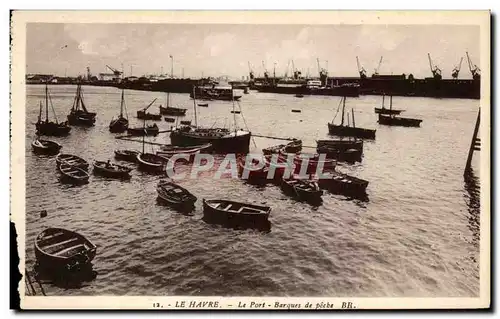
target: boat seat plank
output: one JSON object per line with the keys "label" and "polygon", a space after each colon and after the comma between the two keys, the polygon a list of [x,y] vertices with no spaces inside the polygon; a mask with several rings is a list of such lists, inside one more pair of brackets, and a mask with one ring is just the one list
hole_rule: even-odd
{"label": "boat seat plank", "polygon": [[57,232],[57,233],[47,236],[43,237],[42,241],[45,241],[53,238],[58,237],[65,234],[65,232]]}
{"label": "boat seat plank", "polygon": [[232,206],[232,204],[227,204],[229,205],[222,209],[225,211],[229,211]]}
{"label": "boat seat plank", "polygon": [[71,251],[72,250],[76,250],[78,248],[84,248],[84,244],[83,243],[79,243],[79,244],[69,247],[60,251],[53,255],[58,256],[62,256],[67,253]]}
{"label": "boat seat plank", "polygon": [[58,242],[51,245],[45,246],[44,245],[43,249],[48,249],[58,246],[73,242],[74,241],[78,240],[78,238],[76,237],[72,237],[74,238],[71,238],[67,240],[62,242]]}

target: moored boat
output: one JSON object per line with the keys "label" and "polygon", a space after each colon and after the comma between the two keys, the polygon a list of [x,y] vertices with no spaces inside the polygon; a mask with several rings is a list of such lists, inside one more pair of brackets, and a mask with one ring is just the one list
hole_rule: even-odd
{"label": "moored boat", "polygon": [[35,239],[35,254],[37,261],[42,267],[57,270],[74,270],[89,265],[95,257],[97,249],[95,245],[82,235],[76,232],[60,228],[48,228],[41,232]]}
{"label": "moored boat", "polygon": [[[255,184],[263,184],[267,183],[268,179],[268,169],[266,160],[264,156],[258,157],[247,155],[237,159],[238,169],[238,176],[243,179],[250,183]],[[262,162],[260,166],[258,162]]]}
{"label": "moored boat", "polygon": [[54,136],[66,136],[71,132],[71,128],[66,121],[61,123],[57,121],[57,117],[54,109],[52,105],[52,110],[54,114],[55,122],[49,121],[48,109],[49,99],[51,104],[52,102],[49,96],[48,87],[47,81],[45,84],[45,120],[42,120],[42,104],[40,101],[40,106],[38,120],[36,124],[35,123],[36,131],[37,135]]}
{"label": "moored boat", "polygon": [[127,131],[128,134],[134,136],[157,136],[159,133],[159,129],[155,122],[154,124],[150,125],[145,126],[147,127],[142,127],[128,128]]}
{"label": "moored boat", "polygon": [[161,104],[159,108],[160,110],[160,114],[166,115],[177,116],[184,116],[186,113],[187,109],[183,108],[174,107],[170,106],[170,94],[171,93],[167,92],[166,101],[166,107],[163,107]]}
{"label": "moored boat", "polygon": [[[382,125],[394,126],[415,127],[419,127],[422,120],[420,119],[401,117],[396,116],[394,112],[389,114],[390,115],[378,114],[378,123]],[[390,109],[392,112],[392,95],[390,98]]]}
{"label": "moored boat", "polygon": [[191,120],[183,120],[179,122],[182,124],[180,125],[191,125]]}
{"label": "moored boat", "polygon": [[139,153],[137,156],[137,160],[138,166],[140,170],[152,173],[162,173],[165,171],[165,167],[168,162],[168,160],[161,156],[151,153]]}
{"label": "moored boat", "polygon": [[87,183],[89,180],[89,173],[85,170],[76,166],[71,165],[66,162],[62,162],[58,167],[59,172],[62,174],[62,178],[69,181],[73,183]]}
{"label": "moored boat", "polygon": [[65,163],[71,166],[80,168],[84,170],[87,170],[89,166],[88,162],[82,158],[75,155],[69,154],[59,154],[56,158],[56,164],[58,168],[62,163]]}
{"label": "moored boat", "polygon": [[164,120],[169,123],[171,123],[175,122],[175,119],[174,118],[166,117],[165,116]]}
{"label": "moored boat", "polygon": [[288,153],[280,152],[278,157],[278,161],[283,163],[288,162],[290,157],[293,158],[293,162],[295,167],[294,173],[299,174],[302,169],[302,165],[307,165],[305,172],[307,174],[314,174],[318,169],[318,165],[324,171],[333,171],[335,168],[337,163],[335,159],[325,157],[321,159],[321,154],[301,153],[297,154],[293,153]]}
{"label": "moored boat", "polygon": [[231,226],[247,226],[259,228],[263,227],[268,227],[268,218],[271,211],[271,207],[227,200],[221,200],[215,199],[209,200],[203,199],[204,220],[209,223],[213,223]]}
{"label": "moored boat", "polygon": [[276,154],[285,147],[285,144],[278,144],[280,145],[276,145],[265,148],[262,151],[264,155],[269,155]]}
{"label": "moored boat", "polygon": [[301,179],[294,176],[290,178],[286,179],[286,178],[282,180],[281,188],[283,192],[291,196],[300,201],[305,201],[314,204],[320,203],[322,200],[323,191],[319,187],[317,182],[310,180]]}
{"label": "moored boat", "polygon": [[130,162],[136,163],[137,161],[137,156],[140,152],[139,151],[131,150],[116,150],[114,151],[115,155],[115,159]]}
{"label": "moored boat", "polygon": [[333,172],[331,178],[318,179],[318,183],[320,187],[326,189],[332,193],[336,194],[340,194],[346,196],[358,198],[362,198],[366,197],[366,190],[369,183],[368,181],[352,176],[338,172]]}
{"label": "moored boat", "polygon": [[161,203],[164,203],[180,211],[186,212],[190,212],[194,209],[194,205],[198,198],[186,189],[174,183],[167,181],[163,180],[158,183],[157,187],[158,199]]}
{"label": "moored boat", "polygon": [[385,114],[389,115],[393,114],[394,115],[398,115],[405,110],[401,110],[393,109],[392,106],[392,97],[391,95],[390,102],[391,106],[389,109],[385,108],[385,95],[383,95],[382,103],[382,107],[380,108],[375,107],[374,109],[376,114]]}
{"label": "moored boat", "polygon": [[95,161],[93,165],[93,173],[97,175],[113,178],[127,179],[131,177],[130,173],[132,169],[128,167],[120,165],[114,163],[110,163],[110,161],[104,162],[106,161]]}
{"label": "moored boat", "polygon": [[211,147],[211,144],[203,144],[205,145],[189,146],[186,147],[170,145],[165,145],[161,147],[160,151],[157,151],[155,154],[168,159],[177,154],[189,155],[189,161],[192,161],[195,154],[197,154],[210,151]]}
{"label": "moored boat", "polygon": [[[122,133],[126,131],[129,125],[128,116],[126,117],[123,116],[123,111],[125,107],[124,93],[124,89],[122,89],[121,100],[120,109],[120,113],[117,119],[112,119],[112,120],[109,125],[109,128],[110,132],[115,133]],[[124,115],[127,115],[126,111]]]}
{"label": "moored boat", "polygon": [[[352,110],[352,126],[348,125],[344,125],[345,109],[345,105],[346,97],[343,97],[341,101],[342,103],[342,112],[341,123],[338,125],[333,123],[333,119],[331,123],[327,123],[329,131],[329,134],[339,136],[347,136],[368,139],[375,139],[376,130],[356,127],[355,125],[354,110]],[[347,115],[347,119],[349,122],[349,118]]]}
{"label": "moored boat", "polygon": [[283,147],[283,151],[286,153],[299,153],[302,149],[302,141],[298,139],[294,139],[292,142],[290,142]]}
{"label": "moored boat", "polygon": [[156,100],[155,98],[150,104],[143,109],[138,111],[137,112],[137,118],[143,120],[152,120],[157,121],[161,120],[162,116],[161,114],[155,114],[147,112],[146,112],[153,104]]}
{"label": "moored boat", "polygon": [[208,103],[198,103],[198,106],[201,107],[208,107]]}
{"label": "moored boat", "polygon": [[323,149],[329,150],[334,149],[339,151],[344,152],[350,149],[354,149],[359,151],[363,154],[363,140],[361,139],[349,137],[345,138],[346,137],[341,137],[336,139],[322,140],[317,140],[317,149],[318,153],[322,153]]}
{"label": "moored boat", "polygon": [[31,144],[32,146],[33,151],[37,154],[52,155],[58,154],[62,147],[59,143],[53,141],[36,138]]}
{"label": "moored boat", "polygon": [[83,99],[83,95],[81,85],[81,83],[78,83],[75,98],[69,115],[67,117],[69,125],[84,126],[93,126],[96,120],[96,112],[89,112],[86,107]]}

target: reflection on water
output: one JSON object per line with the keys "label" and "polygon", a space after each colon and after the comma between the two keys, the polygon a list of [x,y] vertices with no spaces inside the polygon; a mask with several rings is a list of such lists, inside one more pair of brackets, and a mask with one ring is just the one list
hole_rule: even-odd
{"label": "reflection on water", "polygon": [[469,216],[468,215],[469,224],[469,228],[472,232],[474,245],[479,246],[480,234],[480,181],[471,168],[464,176],[464,186],[466,191],[467,192],[463,194],[467,204]]}

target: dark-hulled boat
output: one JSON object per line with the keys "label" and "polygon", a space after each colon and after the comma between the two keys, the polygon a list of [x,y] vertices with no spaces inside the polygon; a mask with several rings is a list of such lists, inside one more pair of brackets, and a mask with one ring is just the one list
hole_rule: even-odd
{"label": "dark-hulled boat", "polygon": [[189,125],[187,126],[191,125],[191,120],[182,120],[180,121],[181,125]]}
{"label": "dark-hulled boat", "polygon": [[[264,157],[253,156],[249,154],[249,155],[242,157],[238,158],[237,162],[238,166],[238,176],[243,179],[252,184],[263,184],[267,183],[268,179],[268,170],[266,158]],[[260,165],[260,169],[258,164],[261,160],[264,165]]]}
{"label": "dark-hulled boat", "polygon": [[96,113],[88,111],[83,100],[83,95],[81,85],[81,83],[78,83],[75,98],[69,115],[67,117],[69,125],[84,126],[94,126],[96,118]]}
{"label": "dark-hulled boat", "polygon": [[338,172],[332,172],[332,179],[319,179],[318,183],[320,187],[326,189],[332,193],[339,194],[346,196],[358,198],[366,197],[366,189],[369,183],[368,181],[352,176]]}
{"label": "dark-hulled boat", "polygon": [[128,134],[134,136],[157,136],[159,133],[159,129],[155,122],[151,125],[148,125],[144,127],[128,128],[127,131]]}
{"label": "dark-hulled boat", "polygon": [[169,123],[171,123],[175,122],[175,119],[174,118],[166,117],[165,116],[164,120]]}
{"label": "dark-hulled boat", "polygon": [[302,149],[302,141],[298,139],[294,139],[292,142],[290,142],[283,147],[283,151],[286,153],[299,153]]}
{"label": "dark-hulled boat", "polygon": [[319,151],[325,148],[330,149],[334,149],[338,150],[342,152],[350,149],[354,149],[359,151],[363,154],[363,140],[361,139],[349,137],[345,138],[346,137],[342,137],[335,139],[321,140],[317,140],[317,149],[318,153],[323,153]]}
{"label": "dark-hulled boat", "polygon": [[40,107],[38,119],[37,123],[35,124],[36,130],[37,135],[54,136],[66,136],[70,133],[71,129],[67,122],[59,123],[53,107],[52,106],[52,110],[54,114],[55,122],[49,121],[48,110],[49,98],[51,104],[52,102],[49,95],[47,81],[45,84],[45,112],[46,116],[44,122],[42,119],[42,104],[40,101]]}
{"label": "dark-hulled boat", "polygon": [[208,152],[211,150],[212,145],[208,143],[208,144],[193,146],[181,147],[183,146],[165,145],[161,146],[160,151],[157,151],[156,154],[167,159],[171,158],[172,156],[181,154],[189,156],[189,161],[193,160],[194,155],[199,153]]}
{"label": "dark-hulled boat", "polygon": [[[111,133],[121,133],[125,132],[128,128],[129,123],[128,118],[128,116],[124,117],[123,113],[125,106],[124,93],[124,89],[122,89],[120,108],[120,113],[117,119],[112,119],[112,120],[109,125],[109,129]],[[127,115],[126,111],[125,110],[125,115]]]}
{"label": "dark-hulled boat", "polygon": [[59,172],[62,174],[63,179],[73,183],[87,183],[89,180],[89,173],[85,170],[76,166],[73,166],[65,162],[62,162],[58,167]]}
{"label": "dark-hulled boat", "polygon": [[[138,168],[142,171],[154,174],[160,174],[165,173],[165,168],[168,162],[168,160],[158,155],[151,153],[145,153],[145,137],[143,134],[142,145],[142,152],[137,155],[137,160]],[[144,125],[145,127],[145,120]]]}
{"label": "dark-hulled boat", "polygon": [[[387,115],[379,114],[378,117],[378,123],[382,125],[394,126],[415,127],[419,127],[422,120],[420,119],[401,117],[397,116],[393,114]],[[390,102],[390,110],[392,110],[392,97],[391,95]]]}
{"label": "dark-hulled boat", "polygon": [[137,118],[143,120],[150,120],[159,121],[162,119],[162,115],[160,114],[155,114],[147,112],[147,111],[153,104],[156,100],[155,98],[150,104],[143,109],[138,111],[137,112]]}
{"label": "dark-hulled boat", "polygon": [[304,201],[308,202],[312,204],[320,203],[322,200],[323,191],[319,187],[317,182],[309,180],[300,179],[296,177],[294,177],[287,179],[283,179],[281,186],[281,188],[285,194],[291,196],[300,201]]}
{"label": "dark-hulled boat", "polygon": [[348,136],[367,139],[375,139],[376,130],[361,128],[355,126],[354,112],[352,109],[352,126],[344,125],[345,105],[346,97],[342,97],[342,116],[340,125],[337,125],[332,122],[328,124],[329,134],[333,135],[342,136]]}
{"label": "dark-hulled boat", "polygon": [[111,178],[125,179],[129,179],[130,177],[131,168],[113,163],[102,161],[95,161],[93,164],[93,174]]}
{"label": "dark-hulled boat", "polygon": [[[248,153],[250,144],[251,132],[240,130],[229,131],[228,129],[222,128],[199,128],[197,123],[196,99],[194,96],[193,100],[194,104],[195,126],[182,126],[179,128],[172,131],[170,135],[171,143],[177,146],[188,146],[199,145],[208,143],[212,144],[212,150],[216,152],[227,153]],[[236,128],[236,120],[234,117],[234,123]],[[233,111],[234,109],[234,100],[233,102]]]}
{"label": "dark-hulled boat", "polygon": [[59,143],[53,141],[36,138],[31,144],[32,146],[33,152],[37,154],[50,155],[54,155],[58,154],[62,147]]}
{"label": "dark-hulled boat", "polygon": [[95,245],[82,235],[73,231],[60,228],[48,228],[41,232],[35,239],[35,255],[38,263],[44,268],[56,270],[72,270],[84,267],[90,264],[95,257],[97,249]]}
{"label": "dark-hulled boat", "polygon": [[115,155],[115,159],[135,163],[137,162],[137,155],[141,153],[139,151],[131,150],[116,150],[114,151]]}
{"label": "dark-hulled boat", "polygon": [[375,107],[375,113],[378,114],[386,114],[390,115],[391,114],[398,115],[405,110],[402,110],[392,109],[392,95],[390,99],[391,106],[389,109],[385,108],[385,95],[383,95],[382,103],[382,107],[380,108]]}
{"label": "dark-hulled boat", "polygon": [[208,87],[204,87],[196,86],[193,91],[190,95],[191,98],[195,98],[201,100],[213,100],[232,101],[237,101],[243,96],[239,95],[234,95],[234,91],[232,87],[216,87],[213,85]]}
{"label": "dark-hulled boat", "polygon": [[293,158],[293,162],[295,167],[294,173],[299,174],[302,168],[302,165],[307,165],[304,173],[311,174],[316,173],[319,165],[322,171],[332,171],[335,169],[337,162],[333,159],[325,157],[324,159],[320,158],[321,154],[317,154],[301,153],[297,154],[293,153],[285,153],[280,150],[278,161],[283,163],[288,161],[289,157]]}
{"label": "dark-hulled boat", "polygon": [[216,200],[218,199],[209,200],[203,199],[204,220],[209,223],[213,223],[231,226],[247,226],[259,228],[267,226],[269,222],[268,219],[271,211],[271,207],[226,200]]}
{"label": "dark-hulled boat", "polygon": [[285,144],[278,144],[280,145],[276,145],[265,148],[262,151],[264,155],[267,155],[278,154],[280,150],[282,150],[285,146]]}
{"label": "dark-hulled boat", "polygon": [[194,209],[194,205],[198,198],[186,189],[174,183],[167,181],[163,180],[158,183],[157,187],[158,199],[161,203],[165,203],[175,209],[184,212],[189,212]]}
{"label": "dark-hulled boat", "polygon": [[208,103],[198,103],[198,106],[201,107],[208,107]]}
{"label": "dark-hulled boat", "polygon": [[58,168],[62,163],[65,163],[71,166],[80,168],[84,170],[88,170],[89,164],[87,161],[82,158],[75,155],[69,154],[59,154],[56,158],[56,164]]}
{"label": "dark-hulled boat", "polygon": [[166,107],[163,107],[161,104],[159,108],[160,110],[160,114],[166,115],[177,116],[184,116],[186,113],[187,109],[183,108],[174,107],[170,106],[170,94],[171,93],[167,92],[166,103]]}

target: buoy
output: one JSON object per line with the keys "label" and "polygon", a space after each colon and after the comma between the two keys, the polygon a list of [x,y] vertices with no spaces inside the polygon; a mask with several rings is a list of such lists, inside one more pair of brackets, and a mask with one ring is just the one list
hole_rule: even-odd
{"label": "buoy", "polygon": [[40,213],[40,218],[46,217],[47,215],[47,211],[46,210],[42,210]]}
{"label": "buoy", "polygon": [[300,113],[302,111],[297,109],[292,109],[292,112],[296,113]]}

